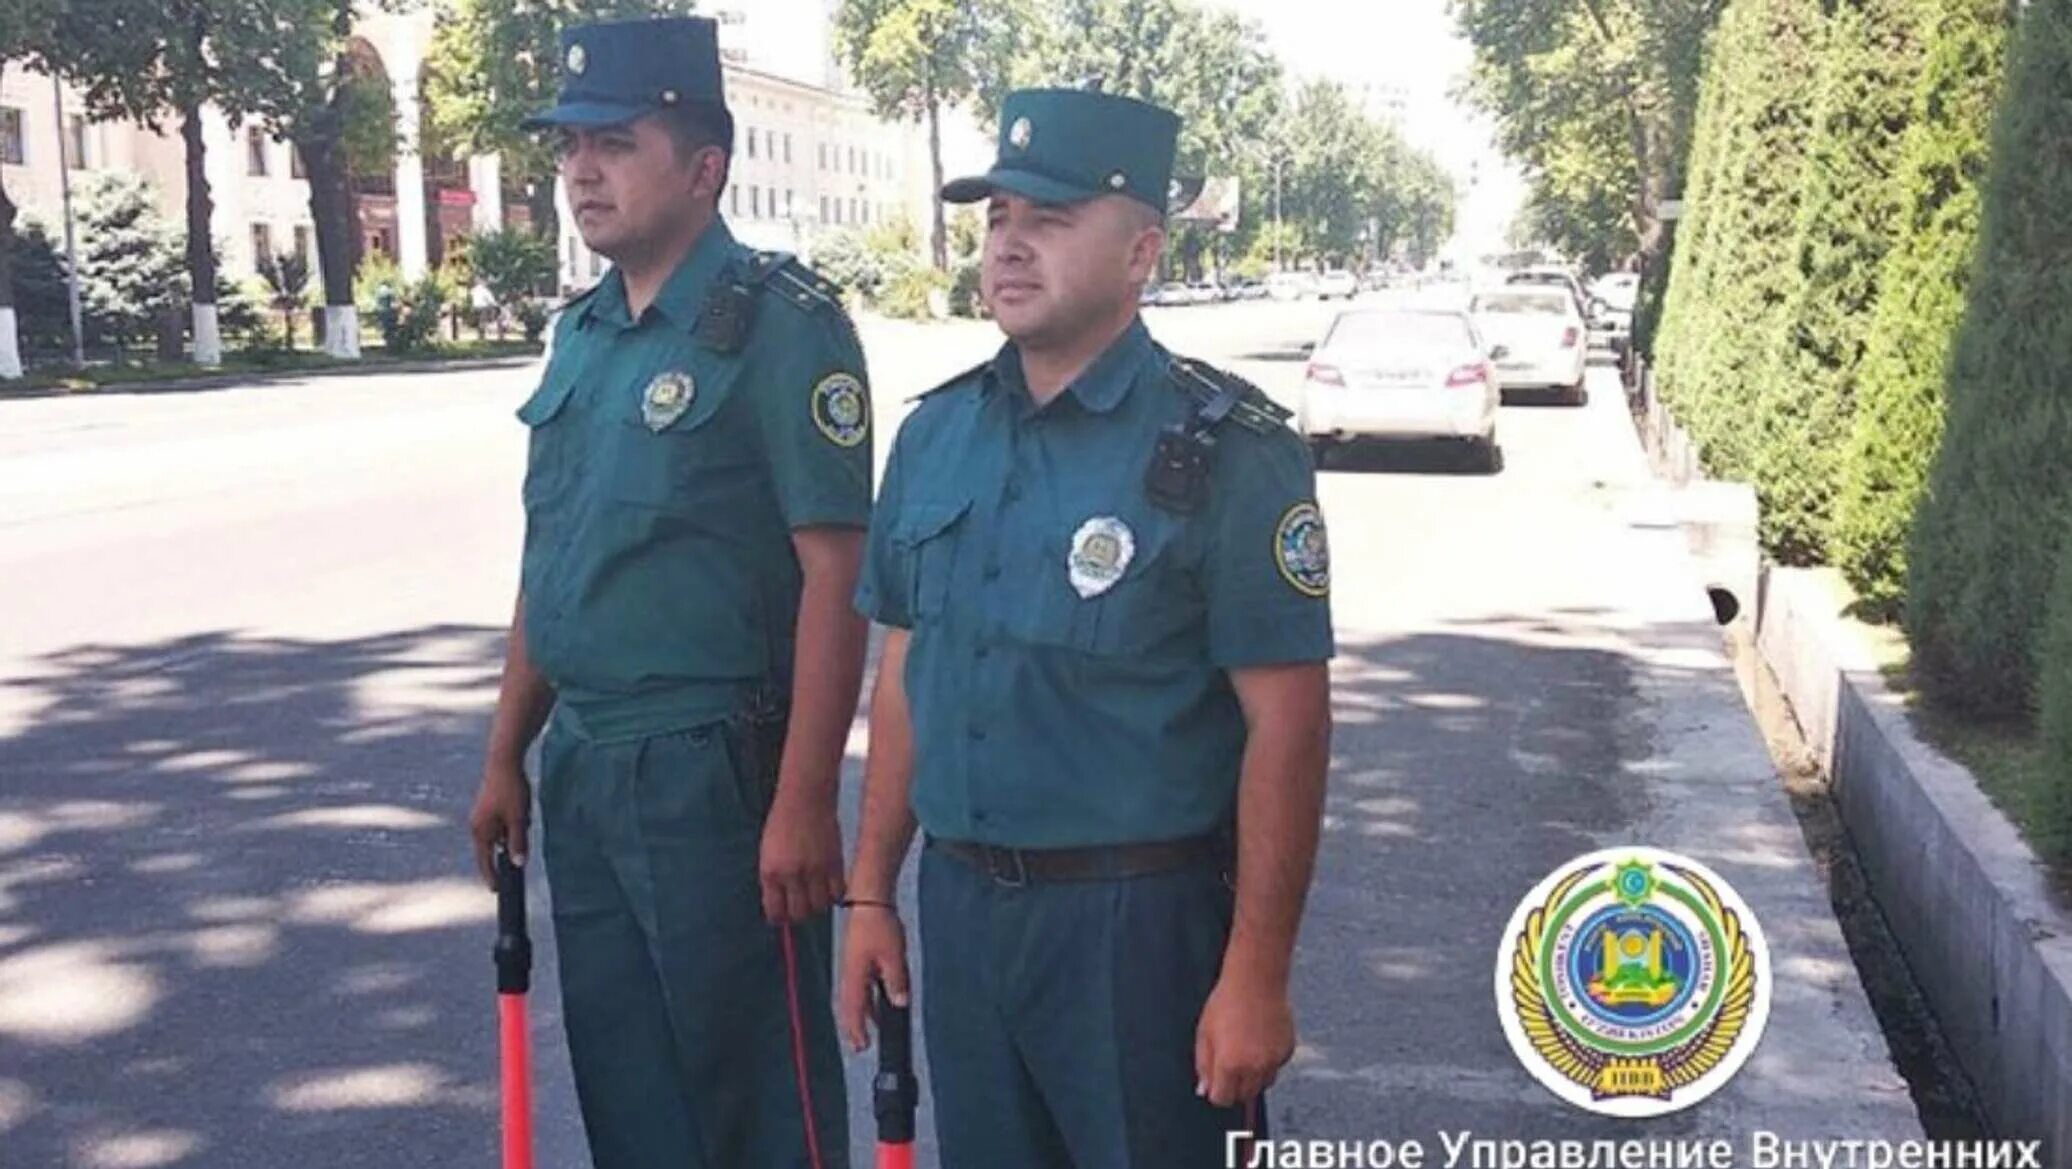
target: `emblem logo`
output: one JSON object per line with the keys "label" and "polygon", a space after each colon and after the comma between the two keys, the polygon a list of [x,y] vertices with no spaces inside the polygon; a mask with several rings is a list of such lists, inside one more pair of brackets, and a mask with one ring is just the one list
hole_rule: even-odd
{"label": "emblem logo", "polygon": [[1033,137],[1033,125],[1027,117],[1020,117],[1011,125],[1008,136],[1010,144],[1018,150],[1027,150]]}
{"label": "emblem logo", "polygon": [[1560,867],[1519,904],[1504,937],[1494,975],[1502,1025],[1515,1055],[1540,1082],[1566,1101],[1592,1113],[1642,1119],[1677,1111],[1702,1100],[1728,1083],[1755,1049],[1767,1022],[1771,991],[1768,949],[1751,910],[1719,876],[1689,858],[1646,847],[1596,851]]}
{"label": "emblem logo", "polygon": [[695,381],[689,373],[682,371],[668,371],[658,375],[649,383],[643,395],[642,408],[643,420],[650,430],[658,432],[667,428],[680,418],[691,407],[696,395]]}
{"label": "emblem logo", "polygon": [[1321,598],[1328,594],[1330,585],[1330,560],[1327,531],[1322,516],[1315,504],[1304,502],[1291,506],[1283,515],[1276,530],[1274,551],[1280,572],[1289,585],[1306,596]]}
{"label": "emblem logo", "polygon": [[569,73],[579,76],[585,72],[587,65],[587,51],[581,43],[571,45],[567,51],[566,63]]}
{"label": "emblem logo", "polygon": [[1123,577],[1135,552],[1133,532],[1117,517],[1104,516],[1087,519],[1074,534],[1068,561],[1069,580],[1081,599],[1090,599],[1108,591]]}
{"label": "emblem logo", "polygon": [[870,411],[868,396],[859,379],[845,372],[838,372],[823,379],[813,389],[811,406],[813,421],[823,434],[839,447],[852,448],[862,443],[869,433]]}

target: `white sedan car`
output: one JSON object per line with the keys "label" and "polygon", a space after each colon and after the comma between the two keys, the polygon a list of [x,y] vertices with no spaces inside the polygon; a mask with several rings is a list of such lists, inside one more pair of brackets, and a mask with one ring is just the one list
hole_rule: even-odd
{"label": "white sedan car", "polygon": [[1477,293],[1468,310],[1481,337],[1488,344],[1502,391],[1554,389],[1570,405],[1581,405],[1585,402],[1588,352],[1585,323],[1569,291],[1558,286],[1513,285]]}
{"label": "white sedan car", "polygon": [[1333,447],[1366,439],[1440,439],[1464,445],[1477,466],[1494,472],[1500,463],[1495,431],[1501,391],[1471,318],[1461,312],[1412,308],[1376,308],[1342,311],[1310,357],[1298,413],[1298,426],[1322,461]]}

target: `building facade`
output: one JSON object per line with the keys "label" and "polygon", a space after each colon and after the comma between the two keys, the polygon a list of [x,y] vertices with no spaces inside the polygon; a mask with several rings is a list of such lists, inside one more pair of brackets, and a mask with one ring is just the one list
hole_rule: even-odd
{"label": "building facade", "polygon": [[[931,195],[925,129],[876,118],[863,98],[847,87],[827,50],[833,0],[758,0],[748,11],[721,11],[725,82],[738,127],[734,168],[722,209],[742,240],[755,246],[810,253],[814,240],[830,229],[873,227],[903,215],[911,218],[925,241]],[[451,162],[425,158],[414,149],[422,123],[421,80],[435,15],[424,5],[399,14],[369,7],[357,22],[352,50],[359,68],[387,79],[398,117],[400,143],[391,173],[355,177],[362,251],[392,256],[407,278],[436,267],[447,246],[469,232],[525,221],[525,190],[507,188],[495,155]],[[62,181],[109,171],[134,172],[151,180],[170,223],[185,223],[185,156],[175,124],[158,131],[127,121],[94,122],[77,92],[16,64],[0,73],[0,183],[25,215],[62,234]],[[211,109],[204,133],[220,263],[233,280],[250,277],[264,254],[298,253],[316,270],[315,234],[296,151],[252,123],[238,125]],[[564,289],[588,285],[605,267],[574,234],[564,203],[558,252]]]}

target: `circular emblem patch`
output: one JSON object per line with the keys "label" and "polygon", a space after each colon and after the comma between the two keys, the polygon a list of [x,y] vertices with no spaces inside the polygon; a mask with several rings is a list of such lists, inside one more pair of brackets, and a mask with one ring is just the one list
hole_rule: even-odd
{"label": "circular emblem patch", "polygon": [[1075,591],[1082,599],[1090,599],[1109,590],[1123,577],[1134,554],[1134,535],[1121,519],[1111,516],[1088,518],[1074,534],[1068,559],[1068,577]]}
{"label": "circular emblem patch", "polygon": [[1330,584],[1330,561],[1327,532],[1321,514],[1315,504],[1306,502],[1291,506],[1283,515],[1276,530],[1274,551],[1280,572],[1290,585],[1305,595],[1320,598],[1328,595]]}
{"label": "circular emblem patch", "polygon": [[812,396],[812,414],[815,424],[830,441],[843,448],[852,448],[863,442],[869,433],[870,411],[868,396],[859,379],[849,373],[835,373],[825,378],[815,386]]}
{"label": "circular emblem patch", "polygon": [[587,51],[581,43],[571,45],[567,51],[566,60],[567,69],[571,74],[580,75],[584,73],[587,66]]}
{"label": "circular emblem patch", "polygon": [[1731,1080],[1756,1047],[1768,1019],[1771,987],[1768,950],[1754,915],[1728,885],[1705,866],[1674,853],[1642,846],[1595,851],[1563,866],[1540,883],[1515,910],[1501,946],[1494,976],[1500,1018],[1513,1051],[1536,1079],[1570,1104],[1601,1115],[1639,1119],[1674,1112],[1701,1101]]}
{"label": "circular emblem patch", "polygon": [[1011,145],[1019,150],[1027,150],[1033,136],[1033,125],[1027,117],[1016,118],[1009,131],[1009,140]]}
{"label": "circular emblem patch", "polygon": [[643,395],[642,406],[643,421],[652,430],[658,432],[667,428],[683,415],[695,400],[696,386],[693,377],[685,371],[667,371],[656,376],[648,385]]}

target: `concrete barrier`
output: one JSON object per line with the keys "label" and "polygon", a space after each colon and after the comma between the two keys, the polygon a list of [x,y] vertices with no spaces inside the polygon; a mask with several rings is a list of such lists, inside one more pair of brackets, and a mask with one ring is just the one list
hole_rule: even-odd
{"label": "concrete barrier", "polygon": [[1767,573],[1756,642],[1834,786],[1837,802],[1878,902],[1960,1063],[2002,1136],[2045,1140],[2044,1165],[2072,1165],[2072,918],[2053,896],[2045,869],[2009,821],[1983,796],[1972,774],[1916,737],[1901,699],[1886,686],[1862,632],[1841,617],[1840,586],[1827,572],[1771,568]]}

